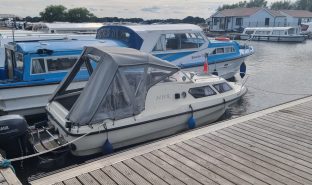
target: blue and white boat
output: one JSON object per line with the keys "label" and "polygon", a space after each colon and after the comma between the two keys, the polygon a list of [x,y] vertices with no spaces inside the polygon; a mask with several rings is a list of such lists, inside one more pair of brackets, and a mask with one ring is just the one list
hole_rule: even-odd
{"label": "blue and white boat", "polygon": [[[87,40],[66,40],[25,41],[10,43],[5,45],[5,59],[6,57],[4,68],[0,68],[0,114],[13,114],[30,115],[42,113],[44,112],[44,108],[48,101],[49,96],[53,93],[60,81],[64,78],[68,71],[75,63],[78,57],[80,56],[84,46],[110,46],[125,47],[125,45],[118,41],[106,41],[93,39]],[[87,81],[87,70],[83,70],[79,72],[76,85],[84,85],[86,79]]]}
{"label": "blue and white boat", "polygon": [[205,35],[200,27],[192,24],[162,24],[160,25],[116,25],[104,26],[98,29],[96,38],[98,39],[119,41],[123,43],[128,47],[153,54],[155,56],[173,63],[180,67],[190,71],[201,72],[203,71],[202,67],[206,59],[205,57],[207,53],[208,55],[209,73],[217,74],[226,79],[232,78],[237,72],[246,72],[246,67],[243,60],[248,56],[254,53],[253,47],[247,46],[243,47],[235,41],[225,41],[209,40]]}

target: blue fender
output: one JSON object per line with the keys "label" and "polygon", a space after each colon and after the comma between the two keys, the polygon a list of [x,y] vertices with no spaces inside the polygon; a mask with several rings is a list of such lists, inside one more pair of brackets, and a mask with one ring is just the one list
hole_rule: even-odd
{"label": "blue fender", "polygon": [[243,62],[240,67],[240,74],[241,78],[245,78],[244,77],[246,73],[246,66],[245,62]]}

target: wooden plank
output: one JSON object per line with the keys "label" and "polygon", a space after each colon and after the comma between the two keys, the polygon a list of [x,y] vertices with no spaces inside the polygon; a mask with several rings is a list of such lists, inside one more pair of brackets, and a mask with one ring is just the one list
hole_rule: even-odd
{"label": "wooden plank", "polygon": [[287,110],[289,111],[285,110],[281,110],[275,113],[276,114],[281,115],[281,116],[289,118],[287,117],[289,117],[293,119],[304,121],[309,121],[312,119],[310,118],[302,117],[302,116],[289,113],[291,111]]}
{"label": "wooden plank", "polygon": [[265,118],[266,120],[270,120],[272,123],[285,126],[296,130],[304,133],[311,134],[312,132],[312,125],[309,123],[307,123],[311,125],[308,126],[306,125],[299,120],[292,120],[292,118],[288,117],[287,118],[275,116],[273,117],[266,116],[261,118]]}
{"label": "wooden plank", "polygon": [[121,173],[135,184],[144,184],[148,185],[152,184],[150,183],[141,176],[126,165],[122,162],[118,162],[120,163],[117,163],[113,165],[111,165]]}
{"label": "wooden plank", "polygon": [[82,184],[75,178],[72,178],[64,181],[62,182],[66,185],[84,185]]}
{"label": "wooden plank", "polygon": [[[214,151],[207,147],[205,147],[205,142],[204,142],[201,140],[194,138],[194,139],[187,141],[184,142],[190,145],[194,145],[196,144],[200,146],[204,152],[208,153],[215,158],[221,160],[229,165],[230,165],[240,170],[260,181],[258,181],[254,182],[256,183],[265,184],[263,183],[272,184],[278,184],[282,185],[283,183],[280,182],[274,179],[273,179],[269,176],[259,172],[257,168],[258,167],[260,167],[254,163],[246,162],[245,160],[245,164],[241,163],[242,161],[243,160],[239,160],[236,156],[235,158],[234,155],[226,156],[220,154]],[[246,163],[249,163],[249,165],[246,165]]]}
{"label": "wooden plank", "polygon": [[290,116],[288,117],[292,117],[297,118],[298,117],[302,119],[306,119],[304,120],[308,119],[308,120],[312,118],[303,117],[299,115],[293,114],[297,111],[290,109],[282,109],[274,113],[277,114],[275,113],[281,114],[281,113]]}
{"label": "wooden plank", "polygon": [[288,111],[289,114],[291,115],[295,115],[307,118],[309,118],[310,120],[311,116],[311,115],[301,110],[293,108],[288,108],[290,109],[283,110],[285,111],[283,112]]}
{"label": "wooden plank", "polygon": [[93,178],[90,174],[86,173],[81,175],[80,175],[76,177],[82,184],[89,185],[100,185],[95,178]]}
{"label": "wooden plank", "polygon": [[58,183],[53,184],[55,185],[64,185],[64,183],[62,182],[58,182]]}
{"label": "wooden plank", "polygon": [[180,162],[186,165],[192,169],[205,176],[215,182],[219,184],[234,184],[234,183],[221,176],[214,172],[205,168],[193,161],[193,159],[191,160],[176,152],[168,147],[161,149],[161,151],[175,159]]}
{"label": "wooden plank", "polygon": [[312,132],[312,124],[310,123],[312,120],[309,121],[305,120],[301,120],[297,118],[291,117],[287,117],[287,115],[283,115],[277,114],[273,117],[269,117],[268,115],[268,118],[271,118],[275,120],[282,120],[278,123],[285,125],[285,124],[289,126],[294,128],[295,127],[303,129],[307,129],[310,132]]}
{"label": "wooden plank", "polygon": [[1,172],[0,175],[0,182],[2,182],[6,181],[3,175],[2,174]]}
{"label": "wooden plank", "polygon": [[190,159],[204,167],[214,172],[227,179],[235,184],[245,185],[249,185],[252,184],[238,177],[227,171],[220,168],[212,163],[209,162],[205,160],[203,156],[208,156],[202,152],[195,150],[191,151],[194,153],[188,152],[190,151],[185,150],[177,145],[172,145],[168,147],[173,150],[187,158]]}
{"label": "wooden plank", "polygon": [[270,127],[270,125],[265,125],[261,124],[258,122],[251,120],[250,122],[249,120],[249,125],[251,125],[265,130],[268,131],[272,132],[278,135],[288,137],[303,143],[306,145],[310,145],[311,141],[303,138],[291,133],[291,132],[283,130],[283,129],[278,128]]}
{"label": "wooden plank", "polygon": [[105,173],[113,180],[118,184],[121,185],[125,185],[129,184],[130,185],[134,185],[134,183],[132,182],[117,170],[111,166],[107,166],[101,169],[101,170]]}
{"label": "wooden plank", "polygon": [[148,160],[142,156],[138,156],[134,158],[133,159],[133,160],[140,164],[163,180],[169,184],[175,185],[179,185],[184,184],[183,182],[179,180],[175,177],[169,173],[165,171],[161,168],[156,165]]}
{"label": "wooden plank", "polygon": [[157,151],[150,152],[154,155],[168,163],[188,175],[195,180],[203,184],[212,184],[216,185],[217,183],[208,178],[203,175],[199,173],[193,169],[182,163],[176,160],[163,152],[159,150],[155,150]]}
{"label": "wooden plank", "polygon": [[[205,144],[203,146],[210,149],[215,151],[222,155],[223,155],[236,161],[239,162],[244,165],[255,170],[264,174],[265,175],[278,181],[285,184],[295,184],[299,185],[300,183],[288,178],[280,174],[272,169],[269,168],[273,166],[273,165],[267,166],[269,165],[263,165],[263,161],[259,162],[259,159],[258,161],[253,158],[245,159],[248,158],[246,155],[237,155],[237,153],[232,150],[228,151],[223,149],[227,147],[223,145],[216,146],[207,142],[207,138],[203,137],[199,137],[191,140],[199,144],[201,143]],[[282,169],[276,168],[274,168],[280,170]]]}
{"label": "wooden plank", "polygon": [[142,155],[147,159],[160,167],[164,170],[166,171],[186,184],[191,184],[189,185],[195,184],[199,184],[197,185],[201,184],[195,180],[188,175],[187,175],[178,169],[174,167],[168,163],[162,160],[154,155],[150,153]]}
{"label": "wooden plank", "polygon": [[117,185],[114,181],[107,176],[103,171],[99,169],[100,170],[96,170],[88,173],[95,178],[100,184],[111,185]]}
{"label": "wooden plank", "polygon": [[287,127],[283,127],[279,125],[273,124],[272,121],[270,121],[263,119],[254,119],[256,120],[252,120],[252,122],[255,122],[260,125],[274,129],[280,130],[287,133],[288,134],[296,136],[300,138],[308,140],[309,142],[311,141],[311,137],[310,137],[305,134],[298,132],[295,130]]}
{"label": "wooden plank", "polygon": [[252,184],[263,184],[264,182],[243,171],[240,170],[226,163],[222,160],[217,159],[209,155],[209,151],[208,151],[200,145],[196,143],[190,141],[186,141],[183,143],[179,143],[176,145],[190,152],[195,152],[199,151],[205,154],[201,156],[201,157],[206,160],[225,170],[242,179]]}
{"label": "wooden plank", "polygon": [[[198,138],[210,143],[211,144],[215,145],[216,147],[221,146],[223,150],[233,153],[255,163],[282,175],[285,179],[285,181],[297,181],[293,183],[290,184],[296,184],[296,182],[298,182],[302,184],[307,184],[311,183],[311,181],[300,176],[303,173],[297,169],[279,162],[271,158],[265,156],[259,153],[254,152],[231,142],[215,136],[216,137],[209,135],[204,135],[206,136],[202,136],[198,137]],[[309,174],[305,174],[309,177],[312,176]]]}
{"label": "wooden plank", "polygon": [[254,142],[255,140],[256,142],[272,148],[277,149],[281,151],[288,150],[290,154],[297,156],[298,156],[302,159],[312,163],[312,155],[309,150],[307,150],[295,144],[290,143],[279,138],[274,137],[269,135],[267,135],[261,132],[258,132],[254,133],[252,129],[247,129],[243,127],[234,126],[229,129],[230,133],[231,131],[235,132],[243,137],[248,139],[252,137]]}
{"label": "wooden plank", "polygon": [[[22,185],[18,178],[17,177],[14,173],[11,168],[8,168],[4,169],[0,169],[0,174],[2,174],[2,178],[3,176],[5,180],[3,182],[5,183],[6,182],[11,185]],[[4,160],[3,159],[0,153],[0,160]]]}
{"label": "wooden plank", "polygon": [[309,173],[312,173],[312,172],[311,168],[307,167],[308,162],[303,161],[294,157],[283,153],[271,148],[260,145],[246,139],[238,137],[238,136],[222,131],[219,130],[219,131],[215,133],[220,134],[217,136],[227,136],[227,139],[234,140],[234,139],[239,141],[239,142],[247,144],[247,146],[250,150],[255,149],[260,149],[256,151],[259,152],[259,150],[267,152],[271,154],[270,156],[271,158],[273,157],[278,160],[297,168],[301,170],[305,171]]}
{"label": "wooden plank", "polygon": [[280,135],[274,132],[270,129],[266,130],[262,128],[254,126],[255,125],[247,124],[243,124],[235,125],[239,128],[249,130],[250,132],[257,133],[261,133],[261,135],[270,137],[278,139],[283,140],[286,142],[291,143],[295,145],[299,148],[306,151],[311,151],[312,153],[312,145],[311,145],[307,143],[302,142],[299,140],[294,139],[289,137],[283,136],[285,135]]}
{"label": "wooden plank", "polygon": [[303,165],[311,168],[312,171],[312,159],[308,157],[295,152],[291,151],[291,148],[283,148],[277,145],[274,145],[272,144],[247,135],[241,132],[240,133],[231,129],[225,129],[221,131],[224,133],[226,133],[231,136],[240,138],[242,140],[246,140],[253,143],[254,146],[263,148],[267,150],[273,150],[280,153],[280,155],[282,155],[285,157]]}

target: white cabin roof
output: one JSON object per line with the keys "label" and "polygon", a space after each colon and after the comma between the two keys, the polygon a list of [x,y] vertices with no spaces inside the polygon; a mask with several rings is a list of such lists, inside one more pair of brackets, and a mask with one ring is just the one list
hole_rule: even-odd
{"label": "white cabin roof", "polygon": [[135,31],[136,32],[152,32],[163,31],[161,32],[168,31],[195,31],[199,32],[203,30],[199,27],[199,26],[191,24],[159,24],[157,25],[124,25],[127,27]]}

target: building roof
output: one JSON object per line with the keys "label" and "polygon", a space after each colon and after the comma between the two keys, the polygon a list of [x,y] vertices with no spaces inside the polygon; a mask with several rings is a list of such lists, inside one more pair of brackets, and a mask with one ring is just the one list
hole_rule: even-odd
{"label": "building roof", "polygon": [[305,10],[280,10],[280,11],[293,17],[309,18],[312,17],[312,12]]}
{"label": "building roof", "polygon": [[256,13],[261,10],[265,10],[266,11],[270,14],[275,17],[285,17],[279,12],[274,10],[270,10],[266,8],[237,8],[233,9],[225,9],[220,11],[213,15],[214,16],[219,14],[225,17],[245,17],[250,16]]}

